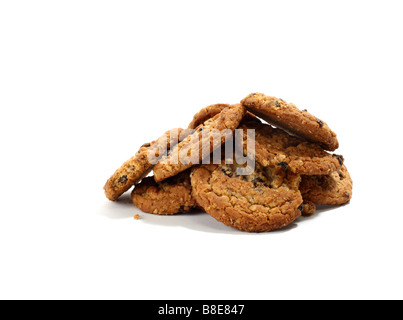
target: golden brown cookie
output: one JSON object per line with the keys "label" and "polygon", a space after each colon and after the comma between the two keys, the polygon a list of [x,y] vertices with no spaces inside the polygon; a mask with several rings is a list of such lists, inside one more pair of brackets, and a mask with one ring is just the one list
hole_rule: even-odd
{"label": "golden brown cookie", "polygon": [[341,205],[350,201],[352,197],[353,187],[353,182],[349,173],[345,165],[343,165],[341,169],[329,175],[306,176],[302,176],[300,187],[300,190],[305,200],[311,201],[319,205]]}
{"label": "golden brown cookie", "polygon": [[136,154],[122,165],[112,176],[106,183],[104,187],[105,194],[108,199],[115,202],[120,196],[145,177],[151,172],[154,163],[150,163],[149,154],[150,149],[154,151],[154,161],[156,161],[162,157],[165,153],[160,153],[160,150],[166,150],[166,148],[170,148],[181,140],[185,138],[188,133],[188,130],[178,129],[174,129],[167,132],[157,140],[143,145]]}
{"label": "golden brown cookie", "polygon": [[140,183],[136,185],[132,193],[132,200],[136,207],[144,212],[161,215],[169,215],[187,212],[198,205],[196,203],[192,196],[192,191],[190,179],[190,172],[188,170],[178,175],[165,180],[157,184],[152,177],[147,177]]}
{"label": "golden brown cookie", "polygon": [[253,174],[246,176],[237,175],[237,165],[222,165],[203,165],[192,169],[191,179],[193,195],[199,205],[208,213],[217,220],[236,229],[249,232],[264,232],[282,228],[288,225],[301,215],[303,200],[298,189],[299,177],[286,177],[280,184],[269,168],[264,168],[257,163]]}
{"label": "golden brown cookie", "polygon": [[339,146],[336,134],[332,131],[326,123],[307,112],[299,110],[294,104],[290,103],[288,104],[281,99],[264,95],[260,93],[254,93],[243,99],[241,103],[251,112],[262,118],[271,124],[286,131],[309,141],[320,145],[325,149],[331,151],[336,150]]}
{"label": "golden brown cookie", "polygon": [[318,175],[329,174],[340,169],[344,160],[342,156],[330,154],[322,149],[319,145],[307,142],[297,137],[292,136],[280,129],[274,128],[270,125],[256,122],[250,122],[241,124],[240,129],[244,129],[244,141],[246,141],[246,133],[248,129],[255,129],[255,156],[257,161],[264,166],[275,166],[291,173],[299,175]]}
{"label": "golden brown cookie", "polygon": [[[172,148],[169,154],[163,157],[159,163],[153,168],[155,181],[160,182],[181,172],[191,167],[195,164],[199,164],[203,159],[211,154],[215,150],[219,148],[228,139],[232,137],[233,130],[237,128],[244,116],[246,111],[244,107],[240,105],[233,105],[223,109],[220,113],[209,119],[195,129],[194,133],[190,135],[184,140]],[[196,157],[192,160],[191,155],[191,150],[195,150]]]}

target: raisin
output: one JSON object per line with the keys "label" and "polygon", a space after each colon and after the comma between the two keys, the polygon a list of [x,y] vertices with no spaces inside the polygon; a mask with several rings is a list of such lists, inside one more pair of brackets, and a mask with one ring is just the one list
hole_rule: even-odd
{"label": "raisin", "polygon": [[233,175],[233,174],[230,170],[222,169],[222,172],[227,176],[231,178]]}
{"label": "raisin", "polygon": [[254,183],[262,183],[265,181],[260,177],[256,177],[258,178],[255,178],[251,181]]}
{"label": "raisin", "polygon": [[346,197],[349,198],[350,198],[351,194],[350,196],[350,193],[346,192]]}
{"label": "raisin", "polygon": [[181,205],[183,206],[180,206],[179,210],[178,208],[178,213],[184,213],[188,211],[186,209],[185,211],[185,206]]}
{"label": "raisin", "polygon": [[288,163],[286,162],[281,162],[276,165],[280,166],[283,170],[287,170],[288,168]]}
{"label": "raisin", "polygon": [[253,182],[255,188],[256,188],[260,185],[264,183],[264,180],[262,178],[258,177],[256,179],[255,177],[252,181],[252,184]]}
{"label": "raisin", "polygon": [[320,127],[323,127],[324,126],[324,122],[318,119],[317,120],[317,121]]}
{"label": "raisin", "polygon": [[338,160],[341,166],[342,165],[344,164],[344,160],[343,156],[335,154],[334,156],[337,157]]}
{"label": "raisin", "polygon": [[126,184],[128,180],[127,175],[125,175],[119,178],[119,183],[124,184]]}
{"label": "raisin", "polygon": [[339,171],[337,172],[341,180],[343,180],[345,177],[341,171]]}
{"label": "raisin", "polygon": [[299,211],[302,212],[304,211],[304,204],[301,204],[298,208]]}
{"label": "raisin", "polygon": [[276,107],[279,107],[280,105],[278,101],[275,102]]}

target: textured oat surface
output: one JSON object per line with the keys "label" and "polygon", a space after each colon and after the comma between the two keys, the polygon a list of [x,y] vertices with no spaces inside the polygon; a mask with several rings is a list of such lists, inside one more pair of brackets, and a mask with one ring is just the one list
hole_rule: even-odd
{"label": "textured oat surface", "polygon": [[[221,147],[225,140],[232,137],[233,130],[235,130],[245,115],[245,110],[243,106],[239,105],[233,105],[223,109],[220,113],[209,119],[196,128],[195,132],[174,147],[168,155],[163,157],[159,163],[153,168],[155,181],[160,182],[181,172],[200,162],[216,149]],[[196,161],[191,161],[191,155],[192,151],[196,146]]]}
{"label": "textured oat surface", "polygon": [[264,171],[268,169],[258,165],[255,171],[252,175],[244,177],[236,175],[236,165],[205,165],[192,169],[191,179],[194,198],[203,209],[217,220],[236,229],[249,232],[264,232],[282,228],[288,225],[301,215],[300,207],[303,201],[301,195],[296,186],[295,178],[290,178],[290,184],[285,180],[281,186],[275,187],[272,183],[272,177]]}
{"label": "textured oat surface", "polygon": [[260,93],[253,93],[240,102],[250,111],[273,125],[286,131],[294,135],[296,135],[314,143],[318,143],[325,149],[331,151],[336,150],[339,146],[336,134],[332,131],[326,123],[312,115],[309,112],[300,110],[292,103],[287,103],[281,99],[264,95]]}
{"label": "textured oat surface", "polygon": [[322,149],[319,145],[307,142],[302,139],[292,136],[280,129],[274,128],[270,125],[256,122],[250,122],[241,124],[240,128],[244,130],[244,139],[246,142],[246,129],[255,129],[255,152],[256,160],[264,166],[277,166],[282,168],[295,174],[318,175],[329,174],[340,169],[344,160],[342,156],[330,154]]}
{"label": "textured oat surface", "polygon": [[349,173],[345,165],[343,165],[341,169],[329,175],[313,176],[302,176],[300,187],[300,189],[304,199],[308,200],[320,205],[341,205],[350,201],[352,197],[353,187],[353,182]]}
{"label": "textured oat surface", "polygon": [[176,176],[165,180],[157,184],[152,177],[147,177],[140,183],[136,185],[132,193],[132,200],[136,207],[137,207],[144,212],[161,215],[171,215],[173,214],[187,212],[196,206],[196,203],[192,196],[192,190],[190,181],[189,170],[188,170]]}
{"label": "textured oat surface", "polygon": [[193,129],[197,128],[198,126],[203,124],[206,121],[215,116],[226,108],[230,106],[229,104],[215,104],[206,107],[199,111],[198,113],[194,115],[192,122],[189,124],[188,128]]}

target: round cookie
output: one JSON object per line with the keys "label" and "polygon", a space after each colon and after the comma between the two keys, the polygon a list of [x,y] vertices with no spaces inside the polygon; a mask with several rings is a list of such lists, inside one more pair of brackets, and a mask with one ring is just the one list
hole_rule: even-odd
{"label": "round cookie", "polygon": [[139,182],[151,172],[154,163],[150,163],[148,155],[150,149],[154,151],[154,157],[153,162],[161,158],[165,154],[159,154],[160,146],[162,151],[167,148],[170,148],[181,140],[185,138],[188,133],[188,130],[178,129],[174,129],[167,132],[157,140],[151,143],[147,143],[140,147],[139,151],[131,158],[127,161],[109,178],[104,187],[105,194],[108,199],[112,201],[117,201],[120,196],[127,191],[135,184]]}
{"label": "round cookie", "polygon": [[267,173],[268,169],[257,164],[253,174],[246,176],[237,175],[237,165],[223,165],[205,165],[192,168],[191,179],[193,195],[199,205],[208,213],[217,220],[236,229],[249,232],[264,232],[282,228],[290,224],[301,215],[303,201],[300,193],[297,188],[299,181],[299,177],[288,177],[280,184],[273,177],[273,173]]}
{"label": "round cookie", "polygon": [[264,95],[260,93],[252,93],[241,102],[248,110],[277,127],[294,135],[298,136],[311,142],[319,144],[325,149],[331,151],[336,150],[339,146],[336,134],[332,131],[326,123],[307,112],[299,110],[294,104],[290,103],[288,104],[281,99]]}
{"label": "round cookie", "polygon": [[[155,181],[159,182],[170,177],[174,176],[199,163],[216,149],[220,148],[223,143],[232,136],[233,131],[237,128],[244,117],[246,111],[244,107],[240,105],[232,105],[225,108],[219,113],[202,124],[197,127],[192,134],[171,149],[170,153],[162,158],[153,168]],[[192,157],[191,152],[193,149],[196,157]]]}
{"label": "round cookie", "polygon": [[349,202],[352,198],[353,186],[353,182],[349,173],[345,165],[343,165],[341,169],[329,175],[313,176],[302,176],[300,186],[300,190],[305,200],[311,201],[319,205],[341,205]]}
{"label": "round cookie", "polygon": [[156,183],[152,177],[148,177],[142,180],[142,182],[136,185],[132,193],[132,200],[136,207],[144,212],[161,215],[172,215],[178,213],[188,212],[193,208],[197,206],[196,202],[192,196],[192,191],[190,179],[190,172],[186,171],[174,177],[167,179],[160,183]]}
{"label": "round cookie", "polygon": [[244,143],[246,142],[247,132],[248,129],[255,129],[255,156],[257,161],[264,166],[274,166],[297,175],[320,175],[329,174],[340,169],[344,160],[342,156],[330,154],[322,149],[319,145],[307,142],[297,137],[292,136],[280,129],[274,128],[270,125],[256,122],[243,123],[239,128],[244,130]]}

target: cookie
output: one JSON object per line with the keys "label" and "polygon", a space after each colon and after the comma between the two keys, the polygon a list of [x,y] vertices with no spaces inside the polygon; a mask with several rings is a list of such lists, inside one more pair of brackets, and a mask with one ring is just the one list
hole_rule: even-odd
{"label": "cookie", "polygon": [[300,186],[300,190],[305,200],[311,201],[319,205],[340,205],[348,203],[351,199],[353,190],[353,182],[349,173],[345,165],[343,165],[341,169],[329,175],[311,176],[302,176]]}
{"label": "cookie", "polygon": [[136,185],[132,193],[132,200],[136,207],[144,212],[161,215],[170,215],[187,212],[197,206],[196,202],[193,198],[189,171],[186,171],[178,175],[165,180],[159,183],[155,182],[153,177],[148,177],[142,180],[142,182]]}
{"label": "cookie", "polygon": [[[195,129],[206,121],[215,116],[225,109],[226,108],[230,106],[231,105],[225,104],[214,104],[202,109],[198,113],[194,115],[192,122],[189,124],[188,128],[191,129]],[[254,115],[249,112],[246,112],[246,114],[243,120],[248,121],[258,120],[257,119]]]}
{"label": "cookie", "polygon": [[344,160],[342,156],[331,154],[323,150],[319,145],[308,142],[300,138],[290,135],[284,131],[266,124],[255,122],[249,122],[241,124],[240,129],[244,129],[244,143],[246,140],[247,129],[255,129],[255,156],[257,161],[264,166],[273,166],[288,172],[299,175],[320,175],[329,174],[340,169]]}
{"label": "cookie", "polygon": [[339,146],[336,134],[333,132],[325,122],[317,118],[306,111],[301,111],[293,103],[287,103],[281,99],[264,95],[260,93],[254,93],[243,99],[241,103],[251,112],[265,120],[269,123],[289,133],[300,137],[308,141],[319,144],[325,149],[329,151],[335,151]]}
{"label": "cookie", "polygon": [[209,214],[217,220],[236,229],[249,232],[264,232],[283,228],[297,219],[301,214],[303,200],[298,189],[299,177],[286,177],[280,184],[269,170],[257,164],[253,174],[246,176],[237,176],[237,165],[203,165],[192,169],[191,180],[193,195],[199,205]]}
{"label": "cookie", "polygon": [[188,130],[178,129],[174,129],[167,132],[157,140],[143,145],[134,156],[127,161],[109,178],[104,187],[105,194],[108,199],[112,201],[117,201],[120,196],[131,188],[135,184],[139,182],[151,172],[154,163],[150,163],[149,154],[150,149],[154,151],[154,157],[153,162],[159,160],[165,153],[160,153],[160,149],[165,150],[170,148],[181,140],[185,138],[188,133]]}
{"label": "cookie", "polygon": [[[186,170],[194,165],[199,163],[217,149],[228,139],[232,137],[232,133],[238,126],[245,115],[245,108],[240,105],[234,105],[224,108],[221,112],[206,121],[201,125],[196,128],[194,133],[190,135],[184,140],[172,148],[169,154],[163,157],[160,162],[156,164],[153,170],[155,181],[159,182],[164,180]],[[195,150],[195,158],[191,157],[191,150]]]}

